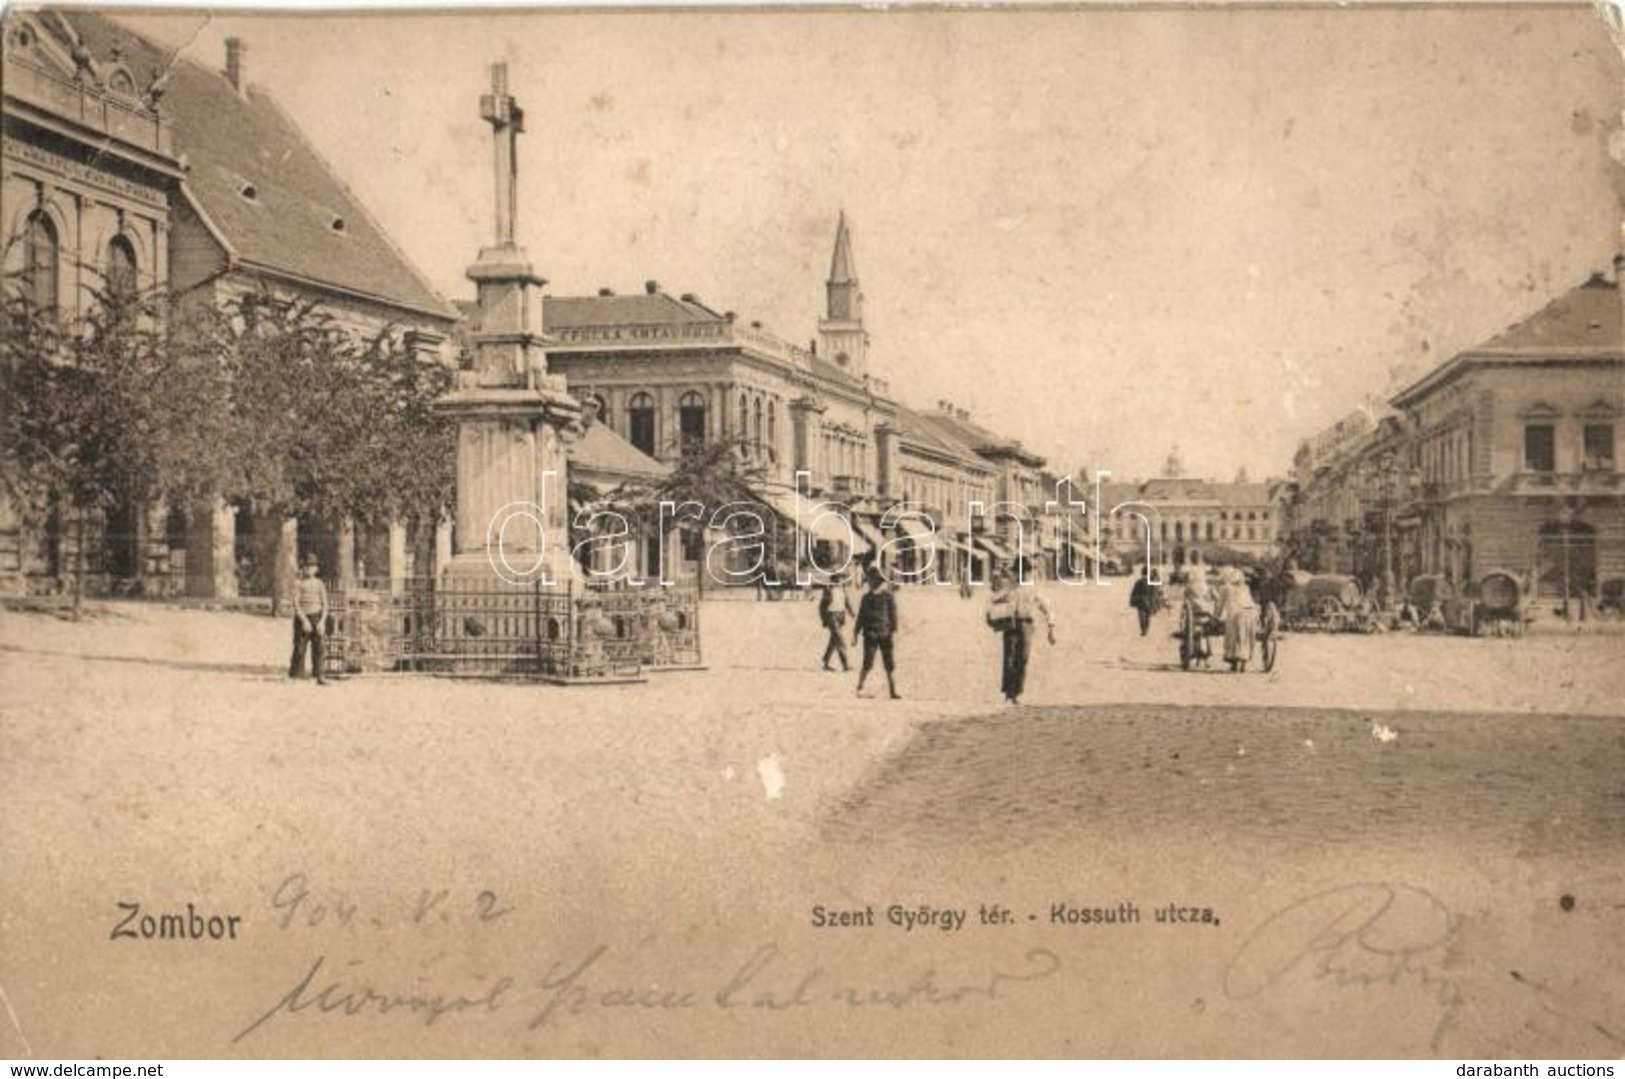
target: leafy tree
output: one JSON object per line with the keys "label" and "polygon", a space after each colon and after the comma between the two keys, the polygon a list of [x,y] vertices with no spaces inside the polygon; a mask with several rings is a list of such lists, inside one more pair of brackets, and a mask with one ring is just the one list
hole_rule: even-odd
{"label": "leafy tree", "polygon": [[212,469],[205,439],[214,431],[206,416],[222,402],[224,386],[215,367],[191,350],[175,347],[162,297],[101,293],[93,296],[83,315],[71,318],[35,307],[22,297],[10,296],[4,302],[4,333],[0,337],[0,395],[7,403],[0,433],[5,491],[32,524],[53,508],[74,528],[73,616],[80,617],[86,572],[86,519],[124,505],[150,505],[168,490],[206,487]]}
{"label": "leafy tree", "polygon": [[[75,530],[74,614],[82,605],[88,515],[111,513],[116,507],[224,494],[248,499],[259,511],[288,516],[307,514],[333,519],[348,514],[375,523],[412,517],[432,526],[452,499],[455,453],[453,426],[432,412],[432,403],[448,386],[453,373],[438,364],[418,360],[393,328],[364,343],[345,331],[313,302],[286,302],[261,289],[223,307],[172,304],[160,293],[137,296],[97,294],[76,319],[36,308],[7,289],[0,331],[0,484],[29,526],[41,525],[54,506]],[[288,582],[279,579],[273,593],[280,597]]]}
{"label": "leafy tree", "polygon": [[[684,445],[670,472],[655,480],[619,489],[611,495],[634,509],[646,528],[659,528],[661,503],[694,503],[701,507],[707,521],[722,506],[738,506],[754,509],[767,527],[761,564],[768,573],[792,571],[800,555],[795,549],[795,525],[757,493],[766,483],[768,471],[747,453],[745,441],[704,441]],[[700,580],[705,576],[702,562]]]}
{"label": "leafy tree", "polygon": [[[263,290],[247,294],[228,307],[232,438],[225,489],[249,499],[257,511],[288,517],[307,515],[333,521],[348,516],[374,524],[416,518],[422,532],[430,530],[452,500],[455,471],[455,428],[432,410],[433,401],[447,389],[454,374],[440,364],[418,360],[397,330],[389,327],[367,342],[345,330],[313,300],[287,301]],[[278,577],[272,592],[280,601],[292,552],[281,551],[276,559]]]}

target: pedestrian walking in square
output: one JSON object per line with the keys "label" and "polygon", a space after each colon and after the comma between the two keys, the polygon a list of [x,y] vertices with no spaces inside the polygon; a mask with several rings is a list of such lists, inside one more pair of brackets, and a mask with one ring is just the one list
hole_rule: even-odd
{"label": "pedestrian walking in square", "polygon": [[1055,624],[1047,603],[1033,589],[1017,587],[1010,574],[1003,570],[995,571],[991,581],[992,591],[986,614],[987,623],[1002,635],[1001,691],[1009,704],[1018,704],[1025,688],[1025,680],[1037,618],[1042,617],[1046,624],[1048,643],[1053,646],[1055,642]]}
{"label": "pedestrian walking in square", "polygon": [[1150,581],[1150,568],[1145,566],[1132,588],[1129,603],[1137,612],[1140,634],[1143,637],[1147,635],[1151,620],[1159,605],[1159,598],[1156,586]]}
{"label": "pedestrian walking in square", "polygon": [[310,652],[312,673],[317,683],[325,686],[324,661],[324,640],[329,609],[327,591],[319,575],[319,564],[315,554],[305,554],[301,564],[302,575],[295,585],[293,595],[293,648],[288,677],[292,680],[302,679],[304,674],[304,660],[307,644]]}
{"label": "pedestrian walking in square", "polygon": [[852,644],[857,645],[860,636],[863,642],[863,659],[856,691],[861,695],[864,684],[873,667],[876,654],[880,656],[887,680],[890,699],[899,699],[894,676],[895,663],[893,641],[898,628],[897,606],[895,596],[878,567],[870,564],[866,574],[868,588],[861,599],[856,617]]}
{"label": "pedestrian walking in square", "polygon": [[822,584],[819,602],[819,615],[821,623],[827,631],[827,641],[822,660],[822,668],[832,672],[831,659],[839,657],[841,671],[849,671],[850,665],[845,638],[845,624],[854,614],[852,602],[846,586],[845,578]]}

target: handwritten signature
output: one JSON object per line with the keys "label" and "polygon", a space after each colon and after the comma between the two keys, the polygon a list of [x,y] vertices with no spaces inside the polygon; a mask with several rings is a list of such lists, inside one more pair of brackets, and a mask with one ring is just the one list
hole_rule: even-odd
{"label": "handwritten signature", "polygon": [[1456,980],[1439,974],[1435,967],[1457,931],[1457,918],[1434,896],[1423,888],[1405,884],[1380,882],[1350,884],[1315,893],[1273,914],[1250,934],[1225,971],[1225,995],[1238,1001],[1258,996],[1296,971],[1307,970],[1311,978],[1338,986],[1412,986],[1427,990],[1441,1010],[1430,1044],[1435,1052],[1454,1025],[1463,997]]}
{"label": "handwritten signature", "polygon": [[1050,978],[1061,969],[1060,957],[1041,947],[1026,951],[1012,970],[996,970],[963,982],[946,978],[930,965],[908,979],[883,984],[850,980],[817,966],[803,968],[787,962],[776,944],[763,945],[718,983],[683,987],[630,987],[617,984],[603,971],[611,948],[599,944],[574,961],[554,963],[539,979],[503,974],[460,992],[431,990],[397,993],[331,967],[327,956],[318,956],[281,997],[231,1039],[239,1043],[279,1017],[307,1014],[343,1019],[373,1018],[406,1013],[430,1028],[450,1014],[523,1013],[527,1030],[534,1032],[562,1019],[592,1010],[757,1009],[776,1012],[820,1006],[889,1009],[951,1005],[998,999],[1013,987]]}

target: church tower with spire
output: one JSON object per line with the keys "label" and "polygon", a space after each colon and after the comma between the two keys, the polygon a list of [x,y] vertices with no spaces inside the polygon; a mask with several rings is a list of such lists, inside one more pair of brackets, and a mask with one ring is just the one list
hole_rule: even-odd
{"label": "church tower with spire", "polygon": [[862,378],[867,372],[866,359],[868,336],[863,324],[861,293],[851,249],[851,238],[843,213],[839,216],[830,270],[826,286],[826,311],[818,326],[820,355],[836,364],[853,377]]}

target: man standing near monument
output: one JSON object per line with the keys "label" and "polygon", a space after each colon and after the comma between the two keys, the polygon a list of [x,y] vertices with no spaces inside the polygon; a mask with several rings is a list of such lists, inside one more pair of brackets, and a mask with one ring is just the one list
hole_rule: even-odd
{"label": "man standing near monument", "polygon": [[319,574],[319,564],[315,555],[307,553],[301,561],[302,575],[295,585],[293,596],[293,649],[288,676],[291,681],[303,679],[304,657],[308,641],[311,657],[312,672],[318,685],[325,685],[324,662],[324,638],[329,610],[327,592]]}

